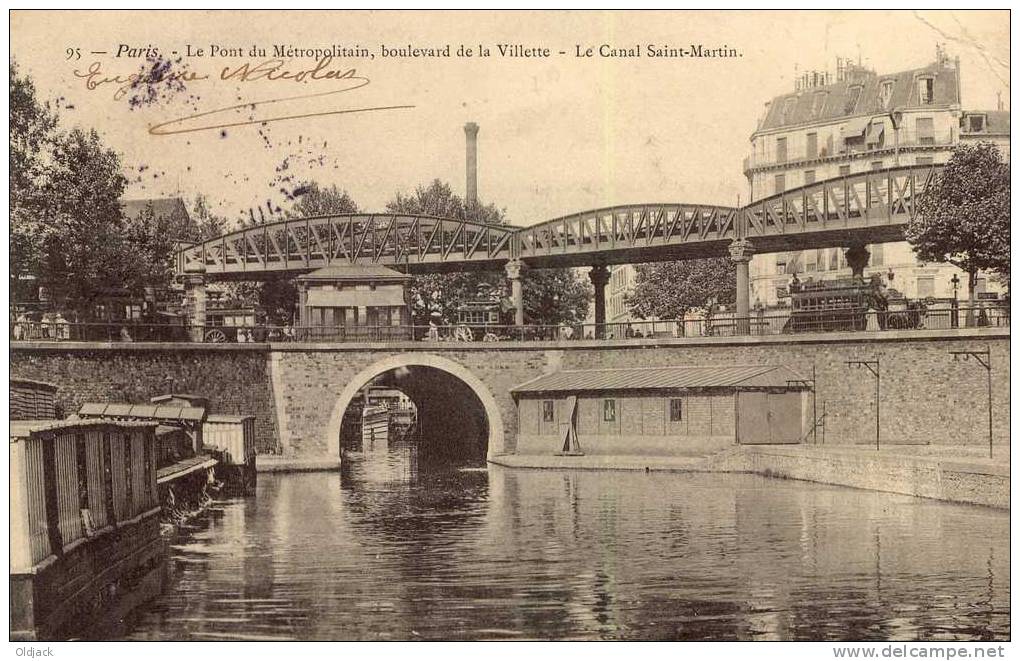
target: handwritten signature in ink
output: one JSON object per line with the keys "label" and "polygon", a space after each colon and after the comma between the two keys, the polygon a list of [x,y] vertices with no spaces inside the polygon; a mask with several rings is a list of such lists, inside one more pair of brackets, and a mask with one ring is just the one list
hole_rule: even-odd
{"label": "handwritten signature in ink", "polygon": [[[292,70],[287,68],[287,60],[275,59],[224,67],[217,78],[223,82],[250,83],[259,81],[304,84],[315,82],[332,82],[331,89],[319,92],[245,102],[180,117],[150,126],[150,135],[169,135],[307,118],[415,108],[407,104],[359,107],[336,107],[327,103],[323,108],[308,108],[308,101],[320,101],[329,97],[354,91],[368,85],[372,81],[353,68],[331,67],[331,56],[325,56],[310,68]],[[144,72],[127,75],[112,75],[104,73],[99,62],[93,62],[86,71],[74,70],[74,76],[84,79],[87,90],[95,90],[105,86],[115,85],[114,99],[120,99],[142,84],[172,83],[177,85],[210,80],[210,75],[186,69],[175,71],[160,72],[159,80],[154,80]],[[242,113],[248,113],[243,117],[237,117]]]}

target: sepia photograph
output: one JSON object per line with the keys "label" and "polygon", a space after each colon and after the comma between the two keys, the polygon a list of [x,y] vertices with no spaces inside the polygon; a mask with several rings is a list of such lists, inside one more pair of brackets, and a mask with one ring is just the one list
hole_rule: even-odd
{"label": "sepia photograph", "polygon": [[[9,653],[16,656],[203,658],[287,652],[334,659],[342,648],[239,646],[239,642],[448,642],[589,641],[713,643],[697,654],[763,658],[1006,658],[1010,649],[1010,10],[409,10],[186,9],[46,10],[9,10]],[[510,647],[505,653],[572,654],[571,646]],[[402,652],[448,659],[445,646],[402,646]],[[654,648],[663,658],[695,652],[686,645]]]}

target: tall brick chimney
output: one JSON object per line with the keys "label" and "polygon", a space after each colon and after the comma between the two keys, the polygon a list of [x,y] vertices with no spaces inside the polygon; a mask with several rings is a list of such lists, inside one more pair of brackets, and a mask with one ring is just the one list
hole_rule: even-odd
{"label": "tall brick chimney", "polygon": [[468,206],[476,206],[478,202],[477,187],[477,136],[479,128],[478,124],[472,122],[465,124],[464,129],[466,136],[466,192],[465,201]]}

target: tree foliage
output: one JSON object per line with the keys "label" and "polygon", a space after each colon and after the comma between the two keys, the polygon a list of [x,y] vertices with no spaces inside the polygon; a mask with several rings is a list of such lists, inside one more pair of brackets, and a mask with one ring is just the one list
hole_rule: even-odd
{"label": "tree foliage", "polygon": [[[478,298],[482,291],[496,292],[504,299],[509,296],[509,285],[504,272],[461,272],[457,273],[415,275],[411,283],[412,318],[416,324],[425,324],[437,314],[444,323],[451,324],[457,321],[457,310],[462,302]],[[524,270],[523,279],[525,323],[543,324],[580,323],[586,315],[593,291],[585,279],[570,269]],[[412,194],[397,193],[385,208],[390,212],[428,215],[456,219],[464,219],[496,225],[506,225],[505,211],[492,204],[470,205],[454,193],[450,185],[437,179],[426,186],[418,186]],[[512,323],[513,314],[507,305],[503,323]]]}
{"label": "tree foliage", "polygon": [[906,230],[906,237],[919,259],[931,262],[945,262],[955,265],[969,274],[972,295],[977,272],[987,270],[996,272],[1008,280],[1010,257],[1010,169],[993,143],[983,142],[975,145],[957,146],[944,169],[936,176],[916,202],[917,213]]}
{"label": "tree foliage", "polygon": [[636,265],[636,279],[632,292],[626,297],[625,302],[632,314],[639,318],[678,319],[683,317],[688,310],[707,307],[714,303],[726,305],[735,301],[736,287],[734,264],[727,258],[709,258]]}
{"label": "tree foliage", "polygon": [[152,250],[138,251],[139,233],[126,233],[120,203],[126,184],[118,155],[104,146],[97,133],[76,128],[66,132],[58,129],[58,118],[48,105],[40,102],[31,78],[20,73],[15,62],[10,65],[10,209],[11,280],[16,281],[25,276],[34,276],[40,284],[49,289],[58,305],[87,316],[95,299],[114,289],[140,286],[153,271]]}
{"label": "tree foliage", "polygon": [[359,207],[347,192],[339,188],[334,184],[324,188],[315,182],[306,182],[296,188],[293,194],[296,198],[293,204],[284,213],[287,218],[295,218],[359,213]]}

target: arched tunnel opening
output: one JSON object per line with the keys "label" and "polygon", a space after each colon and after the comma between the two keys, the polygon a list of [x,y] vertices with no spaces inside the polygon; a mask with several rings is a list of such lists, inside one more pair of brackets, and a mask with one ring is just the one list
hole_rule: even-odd
{"label": "arched tunnel opening", "polygon": [[490,424],[483,403],[473,389],[457,376],[434,366],[410,365],[388,369],[361,385],[358,392],[345,409],[340,430],[340,448],[342,454],[363,454],[375,452],[412,451],[419,462],[443,466],[484,465],[488,448]]}

